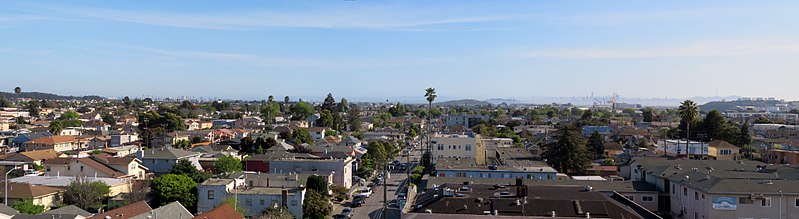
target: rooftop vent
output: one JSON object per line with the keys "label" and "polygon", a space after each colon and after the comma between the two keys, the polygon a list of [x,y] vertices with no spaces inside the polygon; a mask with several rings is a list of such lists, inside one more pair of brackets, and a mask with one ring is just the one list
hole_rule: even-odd
{"label": "rooftop vent", "polygon": [[588,185],[586,185],[583,187],[583,191],[589,192],[587,191],[592,191],[592,187]]}
{"label": "rooftop vent", "polygon": [[772,180],[765,180],[761,181],[761,184],[771,185],[773,184]]}

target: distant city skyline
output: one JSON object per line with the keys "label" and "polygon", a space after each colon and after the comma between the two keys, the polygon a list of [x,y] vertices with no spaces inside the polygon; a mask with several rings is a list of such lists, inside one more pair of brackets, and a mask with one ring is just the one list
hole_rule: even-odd
{"label": "distant city skyline", "polygon": [[0,73],[6,77],[0,83],[5,93],[20,85],[24,90],[67,95],[87,95],[140,97],[146,95],[169,97],[191,96],[230,99],[264,99],[268,96],[321,97],[330,92],[337,98],[401,101],[407,98],[422,97],[426,87],[435,87],[442,99],[470,99],[509,98],[607,96],[617,93],[626,98],[681,98],[722,96],[771,97],[789,100],[799,100],[799,61],[799,1],[771,1],[767,4],[749,1],[685,1],[651,2],[629,1],[600,2],[486,1],[304,1],[234,2],[201,1],[169,2],[38,1],[40,2],[0,2]]}

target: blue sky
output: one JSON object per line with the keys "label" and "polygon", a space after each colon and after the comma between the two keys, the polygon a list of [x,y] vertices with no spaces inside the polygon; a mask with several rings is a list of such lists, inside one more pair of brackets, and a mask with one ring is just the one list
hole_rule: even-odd
{"label": "blue sky", "polygon": [[74,95],[98,94],[104,96],[198,96],[228,98],[263,99],[268,95],[322,97],[328,93],[352,99],[406,98],[423,95],[424,87],[436,87],[441,97],[482,99],[497,97],[570,96],[607,95],[616,92],[625,97],[680,97],[726,95],[763,96],[796,99],[799,87],[799,1],[381,1],[336,1],[125,1],[3,1],[0,5],[0,87]]}

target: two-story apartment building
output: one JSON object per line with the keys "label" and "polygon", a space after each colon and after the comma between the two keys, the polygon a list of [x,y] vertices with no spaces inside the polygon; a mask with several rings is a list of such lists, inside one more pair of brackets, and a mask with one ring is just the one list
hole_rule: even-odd
{"label": "two-story apartment building", "polygon": [[299,157],[284,157],[269,162],[269,167],[270,173],[282,173],[293,172],[297,173],[310,172],[332,172],[334,184],[348,188],[352,186],[353,167],[354,157],[338,158],[311,158],[307,157],[303,158]]}
{"label": "two-story apartment building", "polygon": [[288,187],[284,188],[276,187],[245,186],[243,179],[210,179],[198,185],[198,212],[204,212],[209,211],[223,202],[227,198],[235,195],[241,207],[246,210],[245,215],[252,217],[260,216],[265,209],[276,207],[286,207],[294,218],[303,218],[302,208],[305,192],[305,187]]}
{"label": "two-story apartment building", "polygon": [[103,154],[85,158],[60,158],[50,159],[44,162],[45,170],[45,175],[52,176],[63,176],[94,177],[123,178],[130,179],[142,179],[146,178],[146,174],[147,168],[142,165],[140,159],[129,157],[125,158],[113,157]]}
{"label": "two-story apartment building", "polygon": [[438,158],[473,158],[477,165],[486,165],[486,148],[484,143],[479,135],[471,133],[467,134],[444,134],[438,133],[433,135],[432,142],[433,147],[432,149],[432,153],[435,163]]}
{"label": "two-story apartment building", "polygon": [[23,148],[27,151],[52,149],[56,151],[61,152],[80,149],[85,147],[88,142],[80,142],[79,138],[75,136],[67,135],[59,135],[57,136],[47,136],[34,139],[28,141],[23,144]]}

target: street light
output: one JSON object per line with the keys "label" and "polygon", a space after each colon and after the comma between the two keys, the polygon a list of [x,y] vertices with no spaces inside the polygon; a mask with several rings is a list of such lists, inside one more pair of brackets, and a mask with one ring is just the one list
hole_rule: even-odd
{"label": "street light", "polygon": [[4,205],[8,206],[8,176],[10,173],[11,172],[19,168],[18,167],[16,164],[13,168],[5,173],[5,184],[4,201]]}

